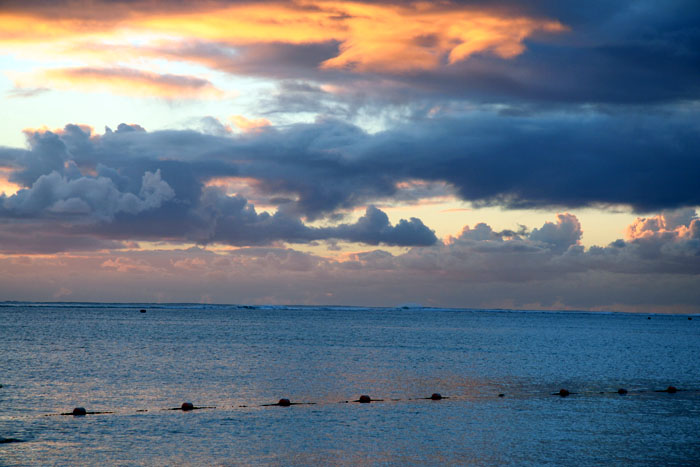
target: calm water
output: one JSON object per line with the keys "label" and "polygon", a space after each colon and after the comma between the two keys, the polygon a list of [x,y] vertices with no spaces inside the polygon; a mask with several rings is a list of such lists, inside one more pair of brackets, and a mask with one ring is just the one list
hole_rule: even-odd
{"label": "calm water", "polygon": [[[0,437],[25,441],[0,444],[0,465],[135,465],[344,464],[617,465],[643,464],[699,465],[700,455],[700,318],[620,314],[299,307],[242,309],[236,306],[63,304],[59,305],[0,304]],[[77,406],[115,413],[80,417],[50,415],[70,411]],[[162,410],[186,402],[217,408],[187,412]],[[260,407],[284,397],[316,405]],[[345,403],[363,394],[386,400],[369,404]],[[651,392],[671,385],[687,390],[674,394]],[[565,398],[549,395],[562,387],[577,393]],[[450,397],[440,401],[418,399],[434,392]],[[624,397],[612,392],[621,386],[631,391]]]}

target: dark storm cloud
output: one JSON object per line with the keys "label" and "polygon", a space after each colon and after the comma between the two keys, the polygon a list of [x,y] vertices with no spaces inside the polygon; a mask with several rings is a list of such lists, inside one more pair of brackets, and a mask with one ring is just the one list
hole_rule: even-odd
{"label": "dark storm cloud", "polygon": [[700,9],[695,1],[680,1],[578,2],[544,1],[526,2],[496,2],[508,9],[555,18],[570,27],[570,31],[543,41],[527,41],[527,51],[511,60],[500,60],[486,56],[476,56],[433,75],[416,76],[414,81],[426,84],[435,94],[446,93],[490,101],[509,99],[550,103],[614,103],[637,104],[696,99],[700,96],[700,85],[695,77],[700,73]]}
{"label": "dark storm cloud", "polygon": [[407,180],[445,181],[453,185],[461,199],[482,204],[515,207],[582,206],[602,204],[625,204],[641,211],[700,204],[700,193],[696,188],[695,174],[700,170],[700,160],[696,149],[700,139],[690,111],[688,115],[605,115],[592,113],[582,116],[559,114],[537,118],[521,118],[478,113],[456,118],[429,119],[371,135],[349,125],[334,121],[321,121],[312,125],[298,125],[283,131],[269,133],[245,144],[260,157],[258,163],[241,166],[241,172],[258,180],[259,188],[265,192],[297,195],[297,207],[310,216],[396,195],[396,182]]}
{"label": "dark storm cloud", "polygon": [[[434,234],[416,218],[391,226],[382,211],[372,208],[355,224],[310,228],[301,219],[337,218],[343,210],[406,197],[408,189],[414,203],[433,195],[431,190],[410,190],[435,183],[476,204],[527,207],[625,205],[644,211],[700,205],[697,175],[700,171],[699,134],[693,109],[687,111],[645,115],[589,113],[583,116],[558,113],[536,117],[514,117],[482,112],[417,121],[372,135],[350,124],[328,119],[243,134],[220,136],[192,131],[161,131],[149,133],[133,123],[96,136],[87,128],[69,124],[62,132],[28,132],[29,150],[0,148],[2,164],[11,169],[10,180],[25,187],[16,194],[2,199],[0,214],[7,219],[44,219],[48,222],[72,221],[81,234],[98,233],[105,238],[127,239],[132,234],[146,237],[239,245],[266,244],[277,241],[307,242],[325,239],[339,239],[370,244],[427,245],[435,242]],[[276,214],[258,213],[247,197],[226,195],[221,189],[206,184],[223,176],[244,180],[249,194],[279,205]],[[563,249],[575,238],[575,229],[556,237],[546,228],[533,234]]]}
{"label": "dark storm cloud", "polygon": [[[1,155],[14,170],[10,179],[26,187],[11,196],[0,198],[0,216],[7,221],[7,228],[32,220],[48,232],[60,225],[61,235],[94,236],[105,239],[147,239],[242,245],[264,245],[280,241],[306,243],[318,240],[333,239],[354,242],[405,246],[430,245],[437,241],[435,234],[418,219],[402,220],[393,226],[382,211],[370,206],[358,222],[327,227],[308,227],[300,217],[301,210],[285,203],[273,214],[259,211],[243,196],[228,196],[219,188],[204,185],[211,178],[244,174],[249,177],[251,170],[240,171],[248,165],[265,168],[278,168],[278,158],[286,156],[267,152],[267,138],[251,136],[237,138],[212,136],[189,131],[147,133],[137,125],[120,125],[115,133],[109,130],[103,136],[95,136],[85,127],[69,125],[61,132],[28,132],[29,150],[0,150]],[[335,145],[348,140],[338,134],[317,139],[319,143]],[[289,138],[294,147],[301,144]],[[301,133],[295,137],[307,141]]]}

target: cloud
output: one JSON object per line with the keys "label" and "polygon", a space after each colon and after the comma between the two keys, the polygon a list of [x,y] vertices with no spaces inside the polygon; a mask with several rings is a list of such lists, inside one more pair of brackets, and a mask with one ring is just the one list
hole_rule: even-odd
{"label": "cloud", "polygon": [[700,228],[700,224],[697,218],[695,209],[691,208],[686,208],[673,211],[665,211],[655,216],[647,218],[639,218],[626,229],[627,238],[631,240],[648,240],[670,238],[678,239],[689,238],[698,238],[698,231]]}
{"label": "cloud", "polygon": [[340,44],[338,55],[323,62],[323,68],[348,68],[358,71],[379,71],[400,72],[415,69],[434,69],[446,60],[451,63],[466,59],[476,53],[491,53],[503,58],[511,58],[523,52],[525,39],[537,32],[561,32],[566,28],[557,21],[509,15],[482,7],[467,7],[452,3],[381,4],[366,2],[311,1],[304,3],[208,3],[200,11],[192,6],[172,9],[163,4],[156,11],[147,4],[133,4],[128,12],[124,11],[125,5],[93,4],[89,10],[76,11],[66,7],[57,21],[45,13],[58,9],[56,4],[44,9],[31,7],[18,11],[7,10],[0,23],[7,26],[0,39],[11,42],[71,38],[79,35],[108,37],[110,30],[115,33],[110,39],[118,38],[119,31],[127,21],[132,34],[190,38],[236,45],[275,43],[303,44],[336,41]]}
{"label": "cloud", "polygon": [[532,240],[538,241],[548,245],[556,251],[562,252],[567,250],[570,246],[579,244],[582,234],[581,226],[576,216],[568,213],[557,214],[557,223],[546,222],[541,228],[533,230],[528,237]]}
{"label": "cloud", "polygon": [[7,255],[27,254],[32,255],[40,255],[53,254],[61,252],[75,252],[107,250],[118,250],[129,247],[126,242],[101,238],[89,233],[83,234],[77,233],[61,224],[51,224],[48,230],[46,221],[33,219],[10,219],[4,218],[2,228],[0,228],[0,253]]}
{"label": "cloud", "polygon": [[170,99],[215,98],[223,97],[225,93],[217,88],[208,80],[191,76],[168,74],[160,74],[142,70],[120,67],[99,68],[91,67],[76,67],[78,68],[48,69],[20,78],[20,89],[26,88],[25,82],[40,84],[44,87],[68,89],[72,90],[77,88],[90,91],[107,91],[119,94],[146,97],[160,97]]}
{"label": "cloud", "polygon": [[[25,189],[3,200],[4,216],[92,214],[88,218],[117,219],[149,210],[175,237],[210,241],[212,223],[229,232],[235,244],[254,239],[216,216],[251,221],[251,226],[267,225],[296,236],[302,241],[312,241],[315,237],[299,227],[301,220],[334,219],[351,209],[390,202],[417,203],[437,195],[454,196],[478,205],[498,205],[509,208],[562,206],[569,209],[582,206],[625,205],[644,212],[700,205],[694,174],[700,170],[700,160],[693,149],[700,143],[691,119],[694,113],[652,114],[630,120],[628,114],[589,113],[586,119],[557,113],[527,118],[477,112],[453,116],[422,119],[372,135],[353,125],[330,119],[281,127],[265,126],[265,131],[244,133],[180,131],[147,132],[137,125],[122,125],[99,136],[86,127],[67,125],[62,131],[27,131],[29,149],[0,148],[0,163],[9,168],[8,181]],[[538,232],[540,240],[562,250],[579,238],[580,229],[564,218]],[[396,238],[416,226],[408,221],[392,234],[391,244],[404,244]],[[255,212],[255,202],[278,212],[268,218]],[[132,221],[137,232],[153,223]],[[264,235],[265,242],[286,238]],[[149,236],[161,234],[154,225]],[[181,225],[174,221],[179,215],[185,220]],[[114,228],[124,236],[130,230]],[[141,191],[152,182],[152,191]],[[357,230],[352,238],[363,238]],[[238,180],[233,184],[220,180]]]}
{"label": "cloud", "polygon": [[[124,245],[119,250],[32,256],[0,256],[0,271],[12,271],[0,280],[0,294],[9,299],[21,299],[33,290],[40,294],[37,299],[47,299],[62,287],[73,291],[76,300],[147,300],[192,301],[204,294],[221,303],[343,304],[392,306],[409,301],[431,306],[615,310],[642,312],[700,312],[700,290],[694,286],[700,274],[698,237],[660,237],[654,240],[663,244],[656,257],[650,257],[642,246],[650,239],[621,240],[610,245],[586,250],[574,243],[565,249],[551,248],[551,243],[542,241],[541,232],[559,229],[575,231],[579,221],[573,216],[561,214],[552,222],[518,232],[497,232],[485,223],[465,227],[462,234],[449,242],[414,248],[394,254],[378,249],[363,251],[330,258],[280,247],[255,247],[216,252],[200,248],[153,250],[135,250]],[[691,220],[684,219],[682,225],[688,228],[699,219],[693,212]],[[667,212],[669,219],[677,214]]]}
{"label": "cloud", "polygon": [[231,121],[236,127],[245,132],[256,131],[260,131],[267,127],[271,125],[270,121],[264,118],[252,119],[247,118],[241,115],[235,115],[230,118]]}
{"label": "cloud", "polygon": [[403,246],[429,246],[435,244],[437,239],[433,231],[427,228],[420,219],[413,217],[409,220],[401,219],[398,224],[392,226],[389,221],[388,216],[382,211],[373,206],[369,206],[364,215],[353,225],[344,224],[331,228],[321,229],[327,235],[322,238],[332,238],[374,245],[381,244]]}
{"label": "cloud", "polygon": [[32,88],[22,87],[16,87],[9,91],[8,91],[7,95],[12,98],[29,98],[37,96],[49,91],[51,89],[44,87],[36,87]]}
{"label": "cloud", "polygon": [[120,192],[111,179],[104,177],[80,177],[69,179],[55,171],[47,175],[41,175],[29,189],[22,189],[12,196],[2,198],[2,210],[6,217],[40,217],[48,214],[63,216],[89,216],[99,220],[108,221],[112,220],[116,214],[121,212],[135,214],[160,207],[162,203],[174,198],[175,194],[171,187],[161,179],[160,171],[144,173],[139,194]]}
{"label": "cloud", "polygon": [[[402,220],[393,226],[384,212],[371,206],[356,223],[314,227],[304,224],[297,209],[281,204],[274,213],[260,212],[242,195],[228,195],[220,186],[206,183],[226,174],[236,175],[240,169],[227,156],[237,151],[235,143],[239,139],[243,146],[237,150],[247,158],[247,145],[255,135],[221,137],[191,132],[148,133],[137,125],[120,124],[116,131],[107,130],[103,136],[93,135],[91,128],[71,125],[59,132],[31,131],[27,133],[31,150],[1,152],[10,163],[18,166],[10,172],[10,180],[22,186],[15,194],[0,196],[0,216],[12,226],[20,222],[33,221],[42,223],[44,232],[56,231],[61,235],[87,236],[116,241],[145,239],[206,244],[215,243],[233,245],[266,245],[278,242],[307,243],[319,240],[341,240],[375,245],[380,244],[403,246],[430,245],[437,241],[435,234],[418,219]],[[171,151],[182,160],[169,159]]]}
{"label": "cloud", "polygon": [[71,2],[4,2],[0,20],[0,48],[49,63],[59,56],[82,63],[86,69],[161,66],[164,59],[177,66],[187,62],[237,75],[267,76],[278,80],[296,79],[347,88],[347,93],[328,95],[342,106],[413,105],[432,107],[447,100],[498,104],[513,112],[531,112],[542,106],[592,105],[660,105],[698,100],[700,88],[695,78],[699,70],[700,35],[695,27],[700,17],[694,1],[647,2],[640,8],[637,1],[588,2],[585,9],[575,3],[550,1],[524,2],[504,0],[431,3],[409,2],[223,2],[186,3],[158,2],[91,2],[89,7]]}

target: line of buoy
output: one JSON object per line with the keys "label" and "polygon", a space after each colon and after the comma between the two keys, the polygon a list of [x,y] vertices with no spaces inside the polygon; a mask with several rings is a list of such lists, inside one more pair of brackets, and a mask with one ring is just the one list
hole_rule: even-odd
{"label": "line of buoy", "polygon": [[[45,416],[57,415],[72,416],[76,417],[88,415],[107,414],[112,414],[115,412],[107,411],[88,411],[83,407],[76,407],[70,412],[55,414],[49,414]],[[275,403],[260,404],[261,407],[279,406],[277,407],[289,407],[293,405],[315,405],[318,403],[312,402],[293,402],[287,398],[281,398]],[[162,410],[180,411],[187,412],[195,410],[208,409],[216,409],[216,406],[196,406],[191,402],[183,402],[181,406]],[[361,395],[357,400],[349,401],[342,401],[339,403],[346,403],[350,402],[367,404],[373,402],[382,402],[386,399],[374,399],[367,395]],[[649,392],[674,394],[681,391],[694,391],[679,389],[671,385],[665,389],[649,391],[636,391],[636,393],[642,393]],[[434,393],[427,397],[406,400],[427,400],[438,401],[449,398],[438,393]],[[559,391],[550,394],[564,398],[570,395],[585,394],[581,393],[572,392],[562,387]],[[608,394],[628,395],[629,391],[624,388],[620,388]],[[145,409],[137,409],[138,413],[149,412]],[[500,393],[496,396],[500,398],[505,397],[505,393]],[[247,408],[247,405],[238,405],[239,408]],[[400,401],[403,399],[389,399],[392,401]],[[598,394],[607,394],[602,391]]]}

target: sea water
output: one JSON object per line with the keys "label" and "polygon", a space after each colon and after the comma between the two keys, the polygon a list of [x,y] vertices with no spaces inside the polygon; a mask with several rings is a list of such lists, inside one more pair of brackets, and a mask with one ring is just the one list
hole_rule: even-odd
{"label": "sea water", "polygon": [[[700,464],[700,317],[608,313],[336,307],[253,307],[205,305],[4,303],[0,307],[0,438],[18,440],[0,444],[0,465],[370,465],[453,464],[504,465],[696,465]],[[83,406],[90,412],[113,412],[75,417],[61,414]],[[265,406],[282,398],[305,403],[289,407]],[[190,411],[172,410],[187,401],[203,409]],[[362,393],[381,400],[366,404],[354,403]],[[573,393],[567,397],[552,395],[563,387]],[[439,392],[444,398],[436,402],[425,398]],[[678,393],[654,392],[675,385]],[[617,388],[627,388],[627,395],[618,395]]]}

